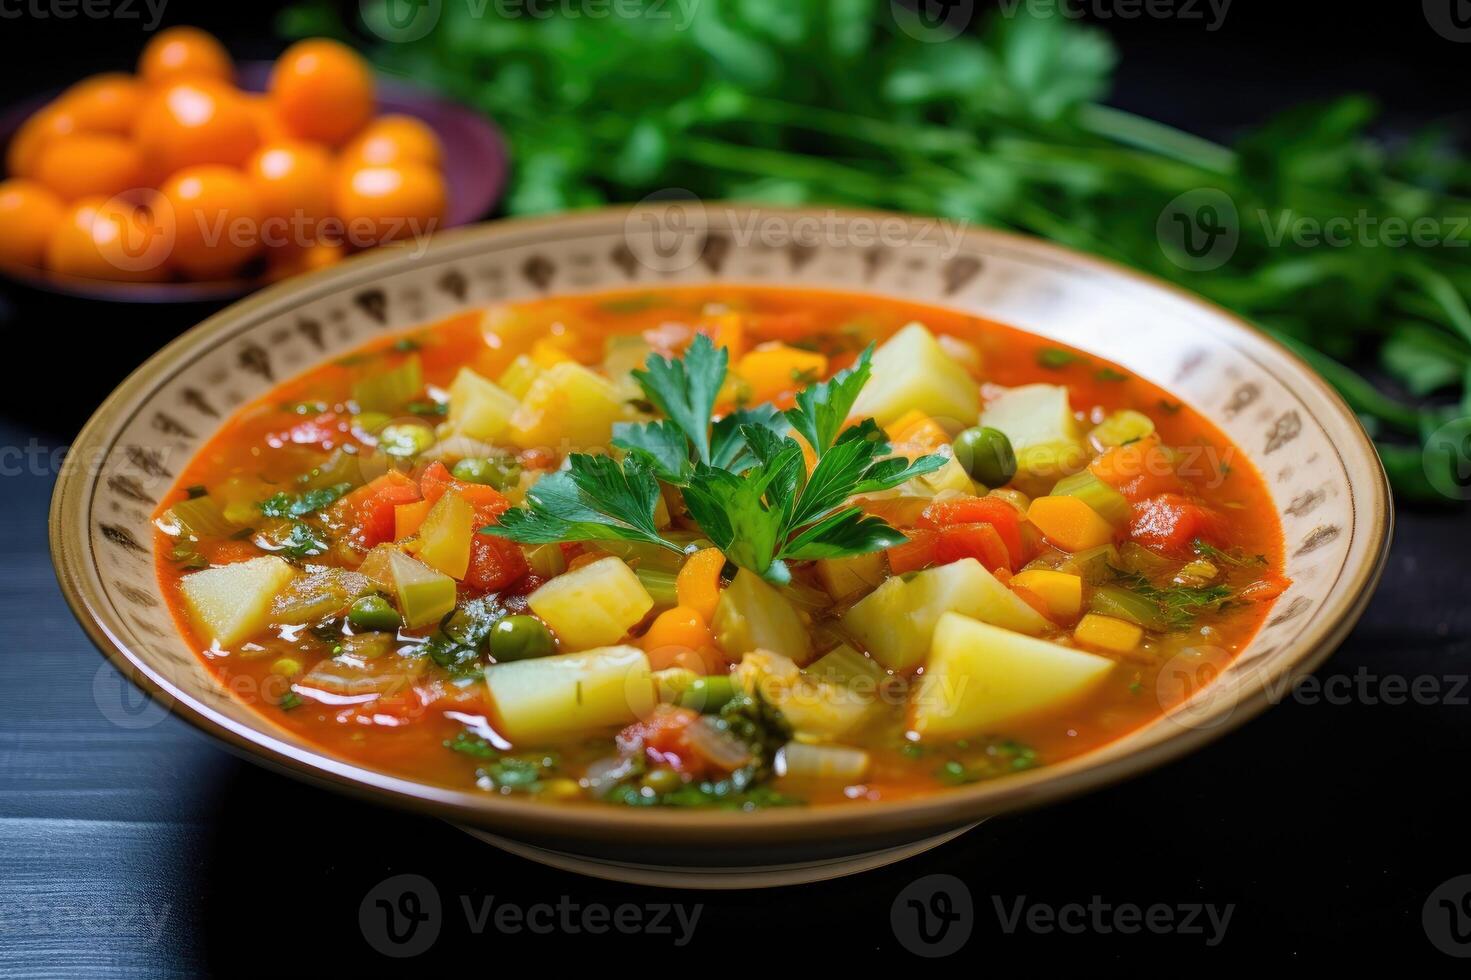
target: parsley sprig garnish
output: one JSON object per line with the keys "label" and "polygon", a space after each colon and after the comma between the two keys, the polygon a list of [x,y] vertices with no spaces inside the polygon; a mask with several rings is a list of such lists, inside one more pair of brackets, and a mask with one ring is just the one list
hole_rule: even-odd
{"label": "parsley sprig garnish", "polygon": [[[731,561],[779,585],[791,581],[787,562],[858,555],[901,544],[904,534],[848,502],[856,495],[884,491],[943,466],[946,460],[937,454],[912,461],[892,455],[886,437],[872,418],[848,427],[848,415],[871,373],[871,345],[849,369],[797,393],[795,408],[782,412],[769,405],[740,410],[712,422],[713,411],[727,374],[729,352],[699,335],[681,360],[652,355],[634,376],[648,400],[666,419],[616,425],[612,444],[625,452],[621,463],[607,456],[571,454],[564,470],[542,479],[527,493],[527,507],[509,511],[484,532],[528,544],[619,539],[683,550],[660,535],[653,519],[662,481],[681,490],[690,516]],[[809,476],[803,441],[817,460]]]}

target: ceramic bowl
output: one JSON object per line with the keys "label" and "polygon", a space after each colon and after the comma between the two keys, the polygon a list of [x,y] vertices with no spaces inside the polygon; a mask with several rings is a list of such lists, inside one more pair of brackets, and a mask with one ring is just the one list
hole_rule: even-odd
{"label": "ceramic bowl", "polygon": [[[485,225],[442,234],[417,258],[385,248],[316,274],[268,288],[216,315],[163,349],[117,388],[82,431],[59,479],[51,514],[52,553],[67,600],[99,648],[140,687],[230,748],[274,769],[386,803],[442,816],[531,858],[610,878],[719,887],[811,880],[898,860],[995,814],[1085,791],[1162,763],[1224,733],[1287,694],[1294,679],[1313,670],[1346,635],[1364,608],[1383,566],[1393,521],[1386,479],[1371,443],[1354,416],[1328,385],[1288,351],[1225,311],[1160,282],[1041,241],[896,215],[676,203]],[[177,472],[233,411],[278,382],[376,337],[470,308],[555,294],[712,281],[835,289],[903,298],[979,314],[1097,354],[1165,388],[1210,419],[1255,461],[1266,479],[1286,537],[1287,573],[1294,582],[1251,643],[1218,679],[1156,721],[1100,749],[1058,764],[909,801],[780,809],[752,813],[559,806],[426,784],[364,768],[300,740],[224,691],[177,634],[153,575],[149,515]],[[1166,669],[1160,684],[1185,683]]]}

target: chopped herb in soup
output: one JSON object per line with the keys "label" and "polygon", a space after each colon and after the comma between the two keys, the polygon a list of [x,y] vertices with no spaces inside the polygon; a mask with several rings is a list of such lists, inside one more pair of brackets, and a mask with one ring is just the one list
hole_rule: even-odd
{"label": "chopped herb in soup", "polygon": [[456,317],[364,349],[288,382],[238,414],[190,465],[156,517],[158,571],[181,628],[226,687],[289,729],[352,761],[439,784],[562,802],[741,808],[914,797],[1051,764],[1102,745],[1158,717],[1185,695],[1178,677],[1210,678],[1248,641],[1283,588],[1281,532],[1257,470],[1220,432],[1169,394],[1097,358],[964,314],[871,297],[789,290],[717,287],[539,301]]}

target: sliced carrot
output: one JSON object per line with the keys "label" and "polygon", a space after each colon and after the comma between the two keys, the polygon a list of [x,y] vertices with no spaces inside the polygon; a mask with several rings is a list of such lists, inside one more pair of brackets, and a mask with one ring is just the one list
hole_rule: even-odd
{"label": "sliced carrot", "polygon": [[698,551],[687,559],[676,578],[676,596],[680,606],[690,609],[702,616],[707,623],[713,619],[720,596],[720,578],[726,562],[725,556],[719,549],[711,547]]}
{"label": "sliced carrot", "polygon": [[748,314],[749,331],[756,336],[767,340],[800,341],[811,337],[816,329],[813,315],[809,310],[780,313],[758,313]]}
{"label": "sliced carrot", "polygon": [[745,331],[742,314],[736,311],[703,317],[696,324],[696,332],[707,335],[717,349],[723,347],[728,349],[732,361],[739,359],[745,351]]}

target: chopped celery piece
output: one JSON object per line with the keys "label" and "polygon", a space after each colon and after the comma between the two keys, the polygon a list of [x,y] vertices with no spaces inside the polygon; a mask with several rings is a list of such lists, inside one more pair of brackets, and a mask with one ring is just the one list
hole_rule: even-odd
{"label": "chopped celery piece", "polygon": [[374,590],[374,583],[364,574],[339,568],[329,568],[294,580],[273,599],[270,616],[271,622],[293,624],[308,623],[337,613],[357,598]]}
{"label": "chopped celery piece", "polygon": [[794,732],[822,738],[839,737],[861,726],[880,706],[874,687],[828,683],[804,673],[789,659],[771,651],[759,650],[747,654],[736,668],[735,677],[746,693],[757,693],[779,710]]}
{"label": "chopped celery piece", "polygon": [[809,674],[832,683],[848,685],[857,680],[877,681],[885,675],[884,669],[875,661],[867,657],[847,644],[843,644],[817,659],[807,670]]}
{"label": "chopped celery piece", "polygon": [[1108,544],[1072,554],[1067,556],[1054,570],[1065,573],[1079,576],[1086,585],[1098,585],[1113,576],[1113,570],[1119,567],[1119,550],[1114,544]]}
{"label": "chopped celery piece", "polygon": [[1093,590],[1087,606],[1091,612],[1124,620],[1152,630],[1166,630],[1169,626],[1168,616],[1159,603],[1119,586],[1100,586]]}
{"label": "chopped celery piece", "polygon": [[1110,414],[1089,432],[1088,441],[1093,448],[1099,451],[1137,441],[1154,433],[1155,425],[1149,417],[1135,410],[1122,410]]}
{"label": "chopped celery piece", "polygon": [[727,588],[722,591],[711,625],[723,650],[731,657],[737,657],[758,649],[775,652],[801,665],[812,657],[810,631],[788,600],[777,590],[748,569],[741,569]]}
{"label": "chopped celery piece", "polygon": [[257,502],[268,497],[277,489],[260,480],[241,477],[231,477],[224,482],[212,496],[220,503],[224,519],[238,526],[248,526],[260,519],[261,513]]}
{"label": "chopped celery piece", "polygon": [[560,544],[546,544],[522,547],[523,554],[532,573],[541,578],[548,579],[561,574],[566,570],[566,559]]}
{"label": "chopped celery piece", "polygon": [[227,537],[239,530],[239,525],[227,519],[218,502],[208,495],[180,501],[169,509],[184,531],[197,537]]}
{"label": "chopped celery piece", "polygon": [[516,357],[501,375],[497,382],[499,387],[516,398],[523,398],[542,370],[528,355],[523,354]]}
{"label": "chopped celery piece", "polygon": [[454,579],[394,549],[386,552],[389,569],[401,612],[408,627],[415,628],[436,622],[455,608],[456,586]]}
{"label": "chopped celery piece", "polygon": [[1126,525],[1132,517],[1132,509],[1127,499],[1115,489],[1102,481],[1088,469],[1060,479],[1053,489],[1052,495],[1071,496],[1079,498],[1114,527]]}
{"label": "chopped celery piece", "polygon": [[670,608],[678,605],[676,586],[677,573],[658,569],[640,567],[636,574],[658,608]]}
{"label": "chopped celery piece", "polygon": [[364,481],[362,457],[358,454],[337,449],[325,461],[299,478],[298,482],[306,489],[322,489],[343,484],[348,484],[353,487],[361,485]]}
{"label": "chopped celery piece", "polygon": [[426,564],[458,580],[464,578],[468,568],[472,544],[476,528],[475,509],[460,493],[450,489],[431,507],[419,529],[416,556]]}
{"label": "chopped celery piece", "polygon": [[297,571],[283,559],[269,555],[258,558],[194,572],[181,581],[180,588],[192,620],[200,633],[219,646],[228,647],[257,633],[267,625],[274,598],[294,580]]}
{"label": "chopped celery piece", "polygon": [[369,375],[358,382],[353,387],[352,398],[362,412],[395,412],[421,391],[423,387],[422,369],[418,354],[406,358],[395,367]]}

